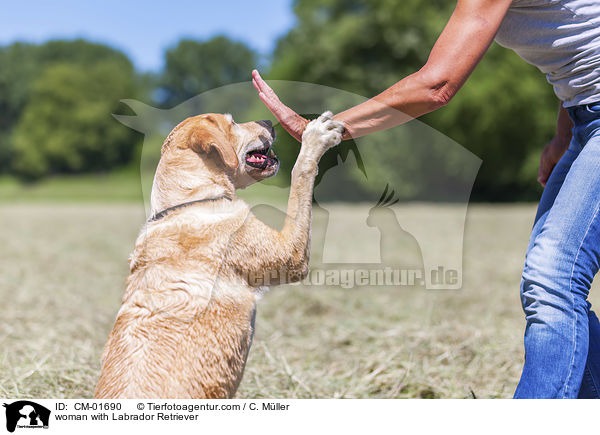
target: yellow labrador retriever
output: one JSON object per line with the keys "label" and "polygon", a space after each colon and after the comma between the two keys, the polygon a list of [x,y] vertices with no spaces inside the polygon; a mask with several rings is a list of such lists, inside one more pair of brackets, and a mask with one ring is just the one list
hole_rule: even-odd
{"label": "yellow labrador retriever", "polygon": [[236,124],[230,115],[209,114],[188,118],[173,129],[164,142],[151,193],[152,216],[141,231],[130,259],[130,272],[122,305],[104,350],[101,374],[95,393],[95,398],[229,398],[234,396],[242,377],[254,330],[254,309],[259,291],[265,286],[300,280],[308,273],[312,193],[318,162],[326,150],[340,142],[343,126],[326,113],[308,125],[303,135],[301,150],[293,169],[287,215],[281,232],[277,232],[254,217],[245,202],[235,197],[235,190],[277,174],[279,163],[271,148],[275,131],[267,121]]}

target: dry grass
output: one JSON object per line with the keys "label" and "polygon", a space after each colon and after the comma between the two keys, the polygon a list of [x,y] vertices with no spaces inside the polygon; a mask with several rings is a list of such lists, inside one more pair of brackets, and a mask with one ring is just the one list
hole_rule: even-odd
{"label": "dry grass", "polygon": [[[273,289],[259,302],[257,332],[238,397],[351,397],[355,398],[420,397],[463,398],[511,397],[520,372],[523,320],[518,295],[520,270],[534,208],[530,206],[472,206],[466,228],[464,288],[458,291],[429,291],[416,289],[283,287]],[[118,309],[127,270],[126,259],[144,218],[142,205],[0,205],[0,295],[1,311],[0,397],[90,397],[98,374],[101,350]],[[411,211],[432,216],[433,209],[418,205]],[[598,302],[598,291],[591,290]],[[341,206],[352,212],[352,206]]]}

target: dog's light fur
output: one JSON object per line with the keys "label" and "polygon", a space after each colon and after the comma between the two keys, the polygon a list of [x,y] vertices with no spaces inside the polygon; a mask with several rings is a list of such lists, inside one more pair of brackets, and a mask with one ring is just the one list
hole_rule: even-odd
{"label": "dog's light fur", "polygon": [[95,392],[95,398],[228,398],[234,395],[241,380],[253,333],[253,314],[258,291],[263,286],[302,279],[308,271],[311,206],[313,187],[319,159],[328,148],[339,143],[343,127],[326,114],[309,124],[303,136],[302,148],[293,170],[287,214],[282,231],[277,232],[254,217],[245,202],[235,198],[235,190],[275,174],[277,167],[262,170],[248,165],[245,158],[247,152],[271,144],[274,139],[273,129],[265,123],[235,124],[229,115],[208,114],[189,118],[177,126],[165,140],[156,173],[151,198],[153,214],[177,205],[200,199],[228,196],[234,200],[220,199],[177,208],[161,219],[147,223],[142,230],[130,259],[130,273],[122,305],[104,350],[101,376]]}

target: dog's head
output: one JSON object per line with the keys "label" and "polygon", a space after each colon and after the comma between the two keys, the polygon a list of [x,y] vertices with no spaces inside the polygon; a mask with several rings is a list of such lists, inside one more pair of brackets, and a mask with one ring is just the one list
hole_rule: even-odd
{"label": "dog's head", "polygon": [[215,114],[210,113],[189,118],[175,127],[166,139],[161,150],[161,160],[157,169],[153,191],[153,207],[164,207],[172,202],[191,200],[205,192],[209,196],[237,189],[244,188],[254,183],[275,175],[279,168],[279,162],[271,148],[275,138],[275,131],[270,121],[261,121],[236,124],[231,115]]}
{"label": "dog's head", "polygon": [[229,114],[205,114],[189,118],[176,127],[166,140],[163,146],[163,154],[167,152],[174,146],[180,149],[193,151],[201,159],[212,165],[216,165],[229,175],[236,188],[243,188],[253,183],[275,175],[279,168],[279,162],[272,149],[275,138],[275,132],[270,121],[260,121],[237,124]]}

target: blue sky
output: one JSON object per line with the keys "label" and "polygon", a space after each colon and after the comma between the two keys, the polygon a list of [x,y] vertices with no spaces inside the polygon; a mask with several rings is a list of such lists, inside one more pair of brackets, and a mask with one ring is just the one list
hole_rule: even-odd
{"label": "blue sky", "polygon": [[277,38],[285,33],[295,24],[290,0],[260,0],[254,1],[232,0],[173,0],[168,2],[115,0],[91,1],[73,0],[36,1],[4,2],[0,14],[0,46],[16,41],[41,42],[55,38],[70,38],[83,37],[93,41],[106,43],[125,52],[140,70],[159,70],[163,64],[163,54],[166,48],[174,44],[182,37],[205,39],[217,34],[224,34],[246,43],[264,55],[269,55]]}

